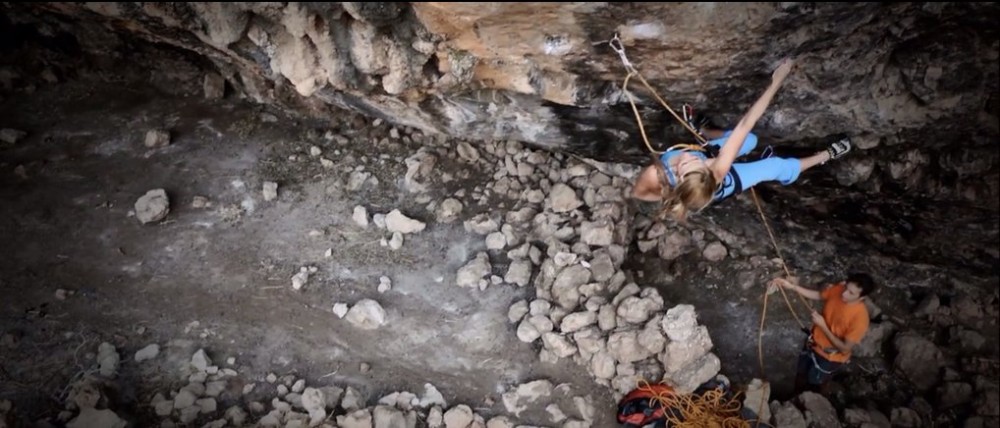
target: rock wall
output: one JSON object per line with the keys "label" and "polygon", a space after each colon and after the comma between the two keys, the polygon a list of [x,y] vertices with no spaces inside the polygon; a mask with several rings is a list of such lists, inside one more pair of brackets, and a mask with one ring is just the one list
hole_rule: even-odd
{"label": "rock wall", "polygon": [[[857,185],[868,190],[921,190],[940,197],[958,197],[996,207],[997,194],[998,78],[998,38],[994,23],[996,3],[814,4],[810,3],[668,4],[549,3],[543,4],[468,3],[192,3],[78,3],[8,4],[3,7],[10,28],[34,31],[51,46],[74,45],[83,52],[108,54],[123,59],[136,51],[136,41],[150,42],[188,53],[193,63],[218,71],[237,92],[263,103],[278,103],[322,115],[337,114],[329,106],[351,109],[398,124],[475,140],[516,140],[549,149],[571,151],[601,159],[644,161],[646,157],[631,111],[620,88],[625,70],[607,40],[619,33],[633,63],[674,108],[688,102],[713,115],[720,124],[734,123],[767,84],[772,66],[784,55],[796,56],[799,64],[756,129],[758,134],[783,146],[817,149],[823,139],[842,132],[852,136],[863,153],[835,168],[840,185]],[[655,143],[686,137],[674,119],[636,85],[635,92]],[[10,66],[2,73],[5,88],[17,87],[19,80],[54,77],[67,72],[57,68],[44,75]],[[156,77],[181,79],[183,64],[154,56]]]}

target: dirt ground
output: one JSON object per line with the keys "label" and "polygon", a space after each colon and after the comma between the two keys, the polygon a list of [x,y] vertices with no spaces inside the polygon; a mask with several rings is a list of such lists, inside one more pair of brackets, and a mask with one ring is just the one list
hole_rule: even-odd
{"label": "dirt ground", "polygon": [[[261,382],[270,373],[307,378],[311,384],[352,385],[373,401],[394,391],[420,392],[427,381],[438,388],[450,404],[467,404],[482,415],[506,414],[500,395],[512,387],[538,378],[569,386],[572,395],[591,396],[596,410],[595,426],[614,426],[615,403],[609,391],[568,359],[551,365],[538,361],[538,345],[520,342],[506,312],[514,301],[533,297],[534,287],[492,286],[483,291],[455,287],[455,272],[485,246],[482,236],[465,231],[461,222],[481,212],[505,207],[468,202],[458,221],[446,224],[435,221],[433,212],[404,189],[405,160],[420,144],[390,137],[390,126],[347,115],[321,123],[291,117],[232,99],[220,101],[178,97],[148,89],[68,83],[5,100],[0,110],[4,126],[30,132],[17,146],[0,148],[0,230],[6,250],[0,260],[0,309],[5,333],[17,339],[3,346],[1,398],[10,398],[34,420],[54,414],[69,382],[78,376],[103,340],[115,345],[126,363],[136,350],[155,342],[180,360],[202,347],[218,362],[233,356],[244,382]],[[668,307],[692,302],[710,333],[724,373],[737,385],[759,376],[757,345],[763,281],[780,273],[777,263],[751,270],[746,256],[775,257],[751,199],[744,197],[713,208],[713,213],[694,219],[694,227],[723,228],[748,245],[720,264],[707,263],[697,251],[670,262],[632,249],[626,266],[640,282],[658,287]],[[788,208],[789,193],[823,190],[821,178],[806,177],[793,189],[771,189],[762,193],[791,267],[817,283],[838,278],[848,266],[877,266],[878,260],[843,244],[854,232],[849,223],[821,231],[790,221],[788,213],[819,212],[814,206]],[[805,337],[777,294],[772,296],[763,340],[765,377],[772,383],[772,398],[788,399],[797,351]],[[390,234],[373,226],[361,229],[351,218],[355,205],[366,206],[369,215],[397,210],[427,223],[425,231],[407,236],[398,252],[380,244]],[[132,387],[123,391],[123,402],[144,403],[152,392],[176,383],[172,356],[153,365],[122,364]],[[457,179],[431,190],[437,202],[463,188],[469,194],[493,175],[453,159],[441,158],[434,171]],[[376,299],[388,311],[387,325],[375,331],[359,330],[332,313],[334,303]],[[164,188],[171,201],[166,220],[143,225],[131,213],[134,202],[148,190]],[[886,313],[906,314],[916,296],[891,286],[875,299]],[[142,145],[146,130],[170,128],[172,143],[152,150]],[[346,189],[350,174],[358,164],[378,178],[356,191]],[[291,289],[291,277],[305,265],[318,268],[301,291]],[[542,408],[523,413],[518,422],[543,426],[550,423]],[[264,181],[278,182],[278,198],[265,202],[261,191]],[[324,168],[309,147],[316,146],[334,166]],[[391,278],[391,291],[378,293],[379,276]],[[210,207],[192,207],[195,196],[207,197]],[[274,393],[265,386],[254,391],[261,398]],[[59,289],[71,292],[63,300],[56,296]],[[327,130],[345,138],[325,139]]]}
{"label": "dirt ground", "polygon": [[[206,349],[214,360],[236,357],[240,373],[262,379],[269,373],[295,373],[314,382],[353,386],[374,400],[394,391],[421,392],[426,381],[436,385],[450,403],[465,403],[484,414],[505,413],[499,394],[516,384],[542,378],[569,384],[574,395],[592,396],[600,419],[609,425],[614,409],[609,393],[575,367],[539,363],[536,349],[518,340],[506,316],[509,305],[534,289],[494,286],[482,291],[454,287],[455,271],[485,246],[482,237],[465,231],[461,221],[486,208],[468,205],[459,221],[443,225],[401,188],[406,166],[400,162],[418,147],[376,143],[390,133],[387,125],[349,129],[355,117],[331,118],[330,123],[300,123],[282,116],[276,123],[263,122],[258,108],[235,101],[212,102],[120,88],[65,87],[36,93],[27,99],[8,99],[4,108],[5,126],[31,131],[29,137],[2,152],[2,233],[7,249],[1,263],[3,298],[0,307],[6,330],[19,332],[17,346],[4,349],[5,395],[17,398],[18,404],[47,404],[78,370],[78,361],[104,340],[117,346],[125,362],[137,349],[155,343]],[[398,252],[379,244],[391,235],[373,225],[363,230],[351,218],[355,205],[365,206],[370,215],[397,209],[428,224],[426,231],[408,236]],[[387,326],[374,331],[358,330],[332,313],[334,302],[357,302],[364,297],[378,301],[388,312]],[[136,199],[155,187],[165,189],[172,204],[166,221],[143,225],[129,214]],[[436,168],[465,177],[433,191],[438,201],[458,188],[473,189],[485,177],[445,158]],[[148,149],[142,144],[146,129],[171,128],[173,140],[167,148]],[[356,192],[345,190],[348,175],[357,163],[379,178]],[[290,278],[304,265],[319,268],[302,290],[293,291]],[[264,180],[279,183],[277,200],[264,201],[261,191]],[[308,151],[315,144],[336,166],[326,169]],[[350,139],[346,145],[322,137],[331,128]],[[392,280],[392,290],[380,295],[376,289],[383,274]],[[137,400],[157,386],[135,382]],[[211,207],[192,208],[194,196],[208,197]],[[56,298],[58,288],[75,293],[62,301]],[[520,422],[545,424],[526,413]],[[360,363],[370,364],[370,372],[361,372]],[[14,171],[22,165],[25,178]]]}

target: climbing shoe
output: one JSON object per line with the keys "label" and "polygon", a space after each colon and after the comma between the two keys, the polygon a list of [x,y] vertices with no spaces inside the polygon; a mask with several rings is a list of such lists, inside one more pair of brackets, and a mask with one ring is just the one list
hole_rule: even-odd
{"label": "climbing shoe", "polygon": [[830,156],[830,160],[837,159],[847,154],[851,149],[851,143],[849,138],[845,136],[832,144],[827,149],[827,151]]}

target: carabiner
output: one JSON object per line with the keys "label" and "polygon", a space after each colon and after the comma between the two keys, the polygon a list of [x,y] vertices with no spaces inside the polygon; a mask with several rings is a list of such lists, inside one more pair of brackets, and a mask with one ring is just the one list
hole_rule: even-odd
{"label": "carabiner", "polygon": [[[633,67],[626,55],[625,50],[617,33],[615,33],[614,37],[609,41],[609,45],[613,51],[615,51],[619,56],[624,66],[631,71]],[[617,42],[617,47],[615,43],[615,42]]]}

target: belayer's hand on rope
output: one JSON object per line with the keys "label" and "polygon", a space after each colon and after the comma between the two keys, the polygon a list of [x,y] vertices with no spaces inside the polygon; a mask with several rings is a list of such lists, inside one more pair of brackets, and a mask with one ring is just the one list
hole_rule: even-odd
{"label": "belayer's hand on rope", "polygon": [[814,310],[811,313],[811,319],[814,325],[822,329],[826,328],[827,326],[826,322],[822,314]]}
{"label": "belayer's hand on rope", "polygon": [[798,287],[799,281],[797,277],[792,276],[785,266],[787,278],[775,278],[769,282],[768,289],[765,293],[769,294],[775,291],[779,291],[785,300],[793,316],[804,333],[809,334],[809,330],[799,317],[797,312],[790,303],[787,296],[786,289],[794,291],[799,298],[800,302],[806,307],[808,311],[813,312],[812,305],[795,289]]}

